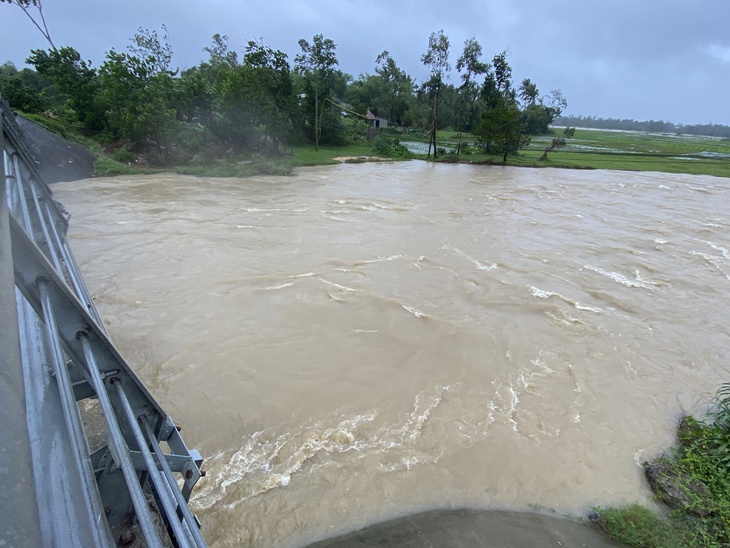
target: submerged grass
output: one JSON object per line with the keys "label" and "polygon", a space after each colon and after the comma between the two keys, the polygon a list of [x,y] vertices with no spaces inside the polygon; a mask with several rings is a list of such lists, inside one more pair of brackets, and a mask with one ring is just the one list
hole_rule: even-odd
{"label": "submerged grass", "polygon": [[598,509],[598,525],[610,536],[632,546],[643,547],[730,547],[730,383],[724,383],[718,392],[706,419],[702,421],[691,417],[684,417],[677,427],[677,447],[644,466],[647,478],[657,501],[666,509],[662,515],[637,505],[622,508]]}

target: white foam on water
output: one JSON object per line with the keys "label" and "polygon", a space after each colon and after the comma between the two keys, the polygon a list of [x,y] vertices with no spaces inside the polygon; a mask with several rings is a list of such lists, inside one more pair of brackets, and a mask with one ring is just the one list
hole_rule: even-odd
{"label": "white foam on water", "polygon": [[730,265],[730,255],[728,249],[713,242],[704,240],[695,240],[705,244],[714,250],[719,252],[719,254],[715,255],[708,253],[693,250],[689,252],[691,255],[701,257],[708,263],[725,276],[726,279],[730,280],[730,273],[726,272],[726,268]]}
{"label": "white foam on water", "polygon": [[[475,259],[471,257],[459,249],[454,247],[454,251],[465,258],[470,262],[476,266],[480,270],[492,270],[497,268],[497,264],[493,263],[489,265],[486,265]],[[448,247],[445,248],[448,249]]]}
{"label": "white foam on water", "polygon": [[635,279],[631,280],[622,274],[615,272],[605,270],[601,268],[590,265],[585,265],[584,268],[595,272],[611,279],[627,287],[648,289],[653,290],[657,284],[651,281],[642,279],[638,271],[635,271]]}
{"label": "white foam on water", "polygon": [[401,303],[401,307],[418,318],[427,318],[428,316],[426,313],[422,312],[415,308],[402,304]]}
{"label": "white foam on water", "polygon": [[379,427],[375,424],[379,414],[373,410],[348,418],[340,419],[332,427],[320,422],[300,427],[297,431],[277,433],[275,428],[255,432],[247,439],[242,447],[228,456],[220,452],[207,460],[207,467],[210,472],[205,485],[199,486],[191,502],[192,507],[207,509],[217,505],[232,509],[248,499],[273,489],[287,487],[297,473],[301,473],[306,464],[316,459],[316,466],[336,465],[336,454],[353,453],[359,456],[371,454],[388,454],[395,450],[402,454],[391,465],[381,463],[381,468],[387,471],[409,470],[418,464],[436,461],[441,456],[428,454],[418,449],[417,444],[427,423],[449,389],[449,385],[432,387],[417,394],[411,412],[402,424],[389,424]]}
{"label": "white foam on water", "polygon": [[530,292],[532,296],[542,299],[548,299],[551,297],[556,297],[573,306],[579,310],[597,313],[604,312],[601,308],[585,305],[576,300],[564,296],[556,292],[545,291],[534,286],[530,286]]}
{"label": "white foam on water", "polygon": [[329,281],[323,278],[319,278],[317,279],[327,285],[331,286],[343,291],[350,293],[357,293],[357,290],[352,288],[341,285],[334,282]]}
{"label": "white foam on water", "polygon": [[289,287],[293,286],[295,282],[285,282],[283,283],[274,285],[262,288],[263,290],[267,291],[283,289]]}
{"label": "white foam on water", "polygon": [[358,261],[357,260],[354,264],[357,266],[376,263],[393,261],[399,259],[404,258],[404,256],[400,254],[395,255],[385,256],[380,256],[374,259],[370,259]]}

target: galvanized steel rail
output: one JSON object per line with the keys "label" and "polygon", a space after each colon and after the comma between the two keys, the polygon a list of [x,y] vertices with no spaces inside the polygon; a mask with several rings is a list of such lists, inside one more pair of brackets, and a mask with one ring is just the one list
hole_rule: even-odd
{"label": "galvanized steel rail", "polygon": [[[2,330],[0,344],[19,344],[21,363],[5,363],[6,368],[22,367],[25,408],[15,411],[25,413],[29,436],[34,492],[21,495],[35,499],[41,542],[49,546],[117,546],[121,539],[128,543],[136,531],[141,533],[147,546],[203,547],[206,543],[186,502],[201,474],[202,459],[197,451],[187,449],[172,419],[166,415],[112,344],[66,240],[68,216],[41,178],[7,103],[0,98],[3,145],[2,182],[0,227],[7,227],[11,253],[0,245],[0,268],[12,266],[15,282],[15,303],[1,302],[1,307],[14,306],[17,312],[17,341],[12,341],[14,330]],[[88,398],[98,399],[105,425],[106,444],[91,454],[78,403]],[[7,413],[10,402],[0,401],[0,410]],[[170,452],[165,454],[159,442],[164,441]]]}

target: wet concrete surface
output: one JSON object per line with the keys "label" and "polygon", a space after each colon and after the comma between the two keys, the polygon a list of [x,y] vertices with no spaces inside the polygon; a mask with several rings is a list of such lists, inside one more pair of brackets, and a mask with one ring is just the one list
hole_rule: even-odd
{"label": "wet concrete surface", "polygon": [[373,547],[428,548],[443,547],[534,548],[541,547],[580,548],[584,547],[601,548],[619,547],[624,545],[613,541],[589,525],[538,513],[503,511],[483,511],[463,509],[459,510],[438,510],[407,516],[391,521],[374,525],[352,533],[312,544],[308,548],[360,548]]}
{"label": "wet concrete surface", "polygon": [[96,157],[85,148],[47,130],[22,116],[18,115],[16,120],[26,138],[26,142],[35,160],[41,177],[47,184],[91,178]]}

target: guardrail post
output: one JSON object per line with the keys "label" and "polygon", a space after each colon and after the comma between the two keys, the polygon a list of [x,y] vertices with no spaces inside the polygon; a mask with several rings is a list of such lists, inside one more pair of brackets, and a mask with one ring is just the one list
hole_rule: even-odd
{"label": "guardrail post", "polygon": [[[8,215],[7,187],[3,160],[0,170],[1,177],[0,184],[0,350],[0,431],[0,513],[3,517],[0,529],[0,545],[17,546],[23,545],[38,546],[43,544],[40,537],[41,529],[34,485],[29,434],[25,418],[25,391],[20,350],[13,265]],[[0,149],[4,156],[3,119],[0,114]]]}

